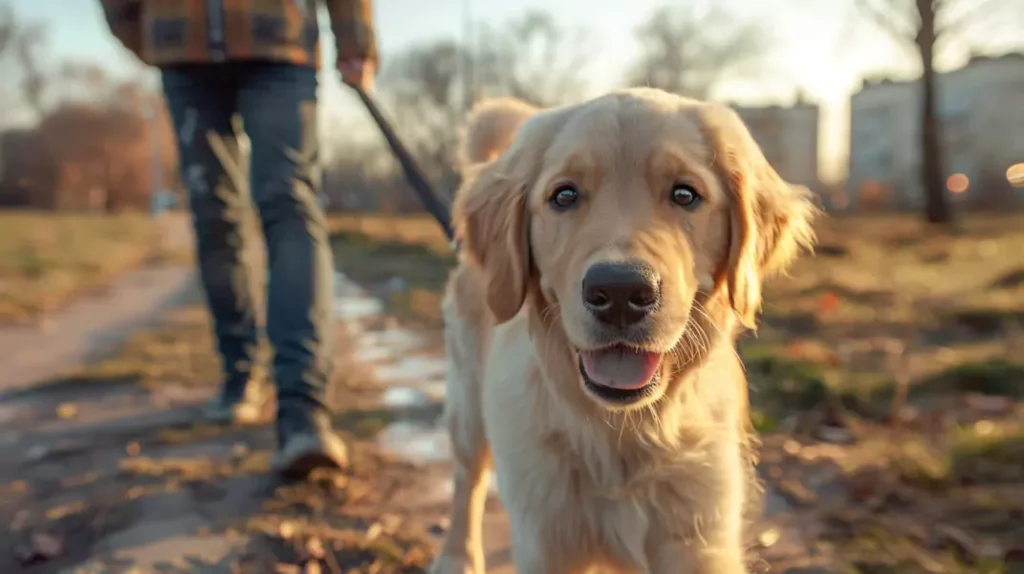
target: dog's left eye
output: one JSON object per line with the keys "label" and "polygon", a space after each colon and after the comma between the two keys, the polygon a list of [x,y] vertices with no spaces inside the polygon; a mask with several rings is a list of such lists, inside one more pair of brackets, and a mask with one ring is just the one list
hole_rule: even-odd
{"label": "dog's left eye", "polygon": [[562,211],[572,208],[579,201],[579,191],[573,184],[560,184],[553,192],[549,198],[549,202],[554,209]]}
{"label": "dog's left eye", "polygon": [[679,183],[674,185],[671,191],[670,199],[674,203],[679,206],[692,209],[698,205],[702,199],[692,185]]}

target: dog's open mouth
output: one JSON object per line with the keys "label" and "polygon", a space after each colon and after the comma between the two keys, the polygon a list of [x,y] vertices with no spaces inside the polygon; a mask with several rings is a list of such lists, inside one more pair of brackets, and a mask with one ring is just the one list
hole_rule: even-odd
{"label": "dog's open mouth", "polygon": [[656,387],[659,379],[662,354],[620,345],[595,350],[579,352],[579,371],[588,390],[606,401],[626,404],[638,401],[648,396]]}

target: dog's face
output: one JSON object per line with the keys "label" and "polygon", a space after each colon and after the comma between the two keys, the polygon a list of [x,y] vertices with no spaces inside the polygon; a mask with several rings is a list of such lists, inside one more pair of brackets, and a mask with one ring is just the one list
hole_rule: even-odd
{"label": "dog's face", "polygon": [[810,242],[809,217],[813,210],[804,192],[783,182],[767,163],[736,114],[720,106],[692,101],[654,90],[640,89],[607,96],[581,105],[542,112],[522,126],[509,150],[468,179],[456,207],[466,245],[487,272],[488,303],[499,322],[513,317],[527,299],[528,289],[536,288],[541,314],[562,330],[575,353],[581,389],[602,405],[613,409],[641,407],[659,399],[673,383],[673,374],[716,334],[699,327],[701,315],[709,320],[707,306],[720,300],[733,309],[739,320],[751,327],[760,303],[760,277],[786,264],[801,243]]}

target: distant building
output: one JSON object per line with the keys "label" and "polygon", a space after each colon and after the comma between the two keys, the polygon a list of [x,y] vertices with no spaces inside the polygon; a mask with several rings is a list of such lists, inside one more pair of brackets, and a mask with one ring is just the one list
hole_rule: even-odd
{"label": "distant building", "polygon": [[820,119],[820,109],[817,104],[809,103],[800,96],[793,106],[773,106],[757,107],[733,106],[743,120],[770,163],[784,179],[791,183],[804,185],[815,190],[820,190],[820,182],[818,170],[818,134]]}
{"label": "distant building", "polygon": [[[1019,201],[1024,193],[1015,191],[1007,177],[1008,169],[1024,160],[1024,54],[1013,53],[998,57],[974,57],[964,67],[938,75],[938,116],[943,129],[944,174],[957,202],[994,206]],[[877,204],[902,208],[916,208],[924,201],[920,182],[920,79],[905,81],[867,80],[861,89],[851,97],[850,108],[851,117],[848,192],[853,202],[862,206]]]}

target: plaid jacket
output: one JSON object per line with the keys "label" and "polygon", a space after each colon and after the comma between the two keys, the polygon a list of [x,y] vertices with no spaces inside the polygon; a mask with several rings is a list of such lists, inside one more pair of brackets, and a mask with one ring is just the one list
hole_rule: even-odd
{"label": "plaid jacket", "polygon": [[[115,37],[147,64],[159,66],[186,63],[218,62],[230,60],[263,59],[315,66],[319,64],[319,37],[317,21],[317,6],[321,0],[101,0],[107,21]],[[372,20],[371,0],[323,0],[327,5],[340,59],[378,59]]]}

